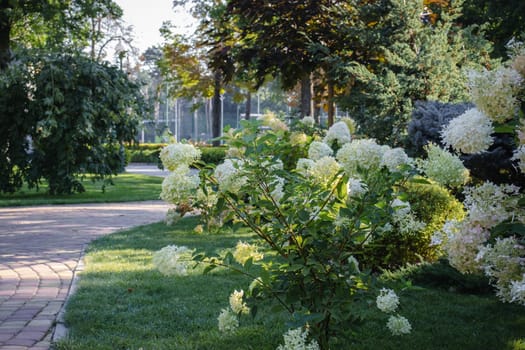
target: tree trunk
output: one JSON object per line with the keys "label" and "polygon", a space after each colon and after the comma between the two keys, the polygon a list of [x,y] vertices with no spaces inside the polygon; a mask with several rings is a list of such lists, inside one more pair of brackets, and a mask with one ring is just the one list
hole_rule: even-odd
{"label": "tree trunk", "polygon": [[250,119],[251,109],[251,96],[252,96],[250,91],[247,91],[246,97],[245,112],[245,120],[249,120]]}
{"label": "tree trunk", "polygon": [[334,86],[332,83],[328,83],[328,95],[327,99],[328,109],[327,114],[328,112],[328,116],[327,124],[328,122],[328,127],[332,126],[334,123],[335,112],[334,95]]}
{"label": "tree trunk", "polygon": [[309,75],[306,76],[301,79],[301,92],[300,117],[301,119],[305,117],[306,116],[312,116],[310,108],[311,108],[311,101],[312,97],[311,90],[311,80]]}
{"label": "tree trunk", "polygon": [[221,94],[220,96],[221,88],[221,73],[217,70],[214,75],[214,92],[212,104],[212,136],[214,139],[212,143],[213,146],[220,146],[221,143],[220,140],[214,140],[221,136]]}
{"label": "tree trunk", "polygon": [[9,5],[9,0],[0,0],[0,70],[4,70],[7,66],[11,59],[10,40],[11,23],[11,19],[8,13],[10,8],[11,10],[11,5]]}

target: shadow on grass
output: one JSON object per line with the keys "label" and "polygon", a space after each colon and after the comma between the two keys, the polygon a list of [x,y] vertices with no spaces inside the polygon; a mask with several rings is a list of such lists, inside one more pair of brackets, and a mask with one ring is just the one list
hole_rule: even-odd
{"label": "shadow on grass", "polygon": [[[154,224],[107,236],[92,243],[86,257],[86,270],[82,276],[78,291],[70,301],[65,319],[71,330],[71,337],[57,344],[57,349],[176,349],[180,350],[199,349],[220,350],[243,349],[275,349],[282,341],[287,315],[282,312],[272,313],[270,305],[263,305],[255,319],[248,316],[241,317],[241,326],[234,334],[221,334],[217,327],[217,317],[222,309],[228,307],[228,297],[234,289],[247,289],[251,279],[225,270],[206,275],[196,272],[184,277],[163,277],[152,267],[151,258],[153,252],[169,244],[184,245],[210,254],[234,247],[238,240],[250,240],[252,236],[248,231],[215,235],[199,235],[191,233],[199,218],[191,217],[181,221],[174,228],[160,224]],[[348,333],[353,335],[353,341],[335,340],[333,349],[452,350],[519,350],[525,339],[525,310],[522,306],[499,303],[493,295],[476,295],[455,293],[438,288],[425,288],[416,286],[398,292],[401,299],[401,314],[410,320],[413,330],[411,334],[399,337],[392,337],[385,326],[388,315],[378,312],[373,295],[363,304],[357,306],[365,317],[366,322],[348,325]]]}

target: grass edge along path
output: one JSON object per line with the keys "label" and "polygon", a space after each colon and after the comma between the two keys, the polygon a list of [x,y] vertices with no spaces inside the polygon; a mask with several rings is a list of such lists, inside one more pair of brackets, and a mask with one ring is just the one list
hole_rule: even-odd
{"label": "grass edge along path", "polygon": [[[216,270],[205,276],[198,270],[185,277],[165,277],[155,270],[151,262],[152,253],[169,244],[183,245],[210,254],[232,248],[239,240],[248,241],[254,237],[246,230],[236,234],[226,231],[220,234],[195,234],[192,229],[198,224],[197,216],[182,219],[176,226],[168,227],[161,223],[138,227],[128,231],[116,233],[94,241],[87,250],[85,270],[81,276],[77,291],[68,304],[65,319],[70,331],[70,337],[59,342],[56,346],[57,350],[95,349],[175,349],[179,350],[200,349],[218,350],[245,349],[275,349],[282,341],[287,315],[281,312],[270,312],[271,307],[261,308],[255,320],[248,317],[241,318],[241,327],[233,334],[221,334],[217,328],[217,318],[222,308],[227,307],[229,294],[235,289],[247,289],[251,281],[244,276],[225,270]],[[399,337],[391,336],[386,327],[386,315],[377,312],[373,298],[362,308],[367,320],[351,330],[356,336],[351,340],[341,340],[337,349],[456,350],[480,350],[525,349],[525,307],[501,303],[492,294],[476,295],[456,293],[445,289],[414,286],[398,292],[401,299],[402,312],[411,322],[413,329],[411,334]]]}
{"label": "grass edge along path", "polygon": [[103,192],[102,187],[104,183],[101,181],[92,182],[88,177],[82,182],[86,189],[85,193],[80,193],[68,195],[60,195],[52,196],[47,193],[47,187],[44,183],[39,190],[33,189],[23,188],[19,191],[12,194],[0,194],[0,207],[26,206],[39,205],[101,203],[158,200],[163,179],[160,177],[138,174],[122,173],[112,178],[114,185],[106,185]]}

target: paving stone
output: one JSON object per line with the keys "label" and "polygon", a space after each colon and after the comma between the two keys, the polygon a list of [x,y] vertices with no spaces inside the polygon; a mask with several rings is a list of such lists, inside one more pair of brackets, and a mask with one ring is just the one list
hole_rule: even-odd
{"label": "paving stone", "polygon": [[[74,271],[78,272],[82,270],[82,266],[79,262],[85,245],[97,237],[122,229],[163,220],[169,205],[160,201],[89,205],[46,206],[5,208],[0,208],[0,240],[3,250],[10,253],[0,253],[0,350],[32,349],[41,350],[50,348],[54,325],[68,294],[74,292],[73,283]],[[61,329],[58,336],[64,336],[68,330]]]}

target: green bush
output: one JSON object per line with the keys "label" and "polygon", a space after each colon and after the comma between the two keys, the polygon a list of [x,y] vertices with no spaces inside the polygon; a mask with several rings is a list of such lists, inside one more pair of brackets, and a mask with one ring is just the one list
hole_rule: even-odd
{"label": "green bush", "polygon": [[202,152],[201,159],[204,162],[208,164],[212,163],[217,165],[218,164],[224,161],[226,154],[227,147],[225,146],[214,147],[210,146],[199,146],[198,149]]}
{"label": "green bush", "polygon": [[417,233],[407,234],[394,230],[375,240],[365,248],[365,265],[390,269],[400,267],[412,263],[419,263],[423,261],[431,262],[436,260],[440,255],[440,247],[431,244],[432,235],[441,228],[447,220],[463,218],[464,212],[463,205],[446,189],[435,183],[412,183],[405,184],[403,189],[406,195],[406,200],[410,203],[412,211],[418,220],[423,222],[427,225]]}
{"label": "green bush", "polygon": [[426,263],[415,265],[409,265],[394,271],[386,271],[381,275],[381,279],[386,282],[393,281],[411,280],[415,285],[431,288],[437,288],[449,291],[454,291],[460,293],[481,295],[494,293],[493,288],[490,286],[488,278],[482,274],[463,274],[451,266],[445,258],[432,263]]}
{"label": "green bush", "polygon": [[159,155],[162,148],[166,146],[166,144],[161,144],[146,143],[142,144],[134,145],[128,147],[126,151],[128,163],[147,163],[160,164]]}
{"label": "green bush", "polygon": [[[127,151],[126,150],[128,163],[151,163],[159,165],[162,168],[159,156],[161,149],[167,145],[163,143],[146,143],[142,144],[128,146]],[[224,146],[217,147],[207,146],[197,146],[202,153],[201,159],[207,163],[219,164],[224,160],[227,148]]]}

